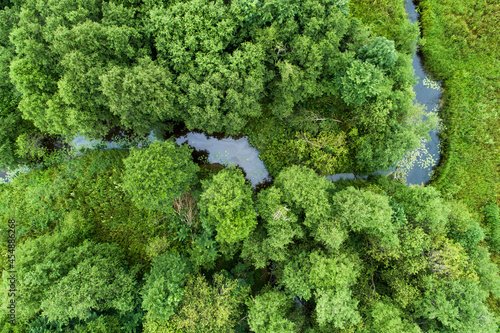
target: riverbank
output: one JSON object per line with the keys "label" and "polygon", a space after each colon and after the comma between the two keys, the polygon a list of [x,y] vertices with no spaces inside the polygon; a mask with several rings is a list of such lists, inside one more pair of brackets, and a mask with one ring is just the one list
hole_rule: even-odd
{"label": "riverbank", "polygon": [[422,0],[419,4],[421,14],[422,36],[422,49],[426,65],[436,79],[443,81],[444,89],[442,116],[446,129],[442,137],[444,149],[444,158],[436,173],[433,184],[446,196],[462,200],[470,207],[479,212],[486,203],[494,201],[500,204],[500,151],[497,146],[500,141],[500,114],[498,110],[498,101],[500,97],[500,61],[498,54],[500,47],[500,35],[498,31],[500,5],[497,1],[470,2],[466,3],[451,1]]}

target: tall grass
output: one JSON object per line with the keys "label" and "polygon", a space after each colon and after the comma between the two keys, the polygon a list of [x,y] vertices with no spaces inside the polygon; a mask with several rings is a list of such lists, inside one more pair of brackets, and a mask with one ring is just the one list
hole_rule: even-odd
{"label": "tall grass", "polygon": [[500,93],[500,3],[496,0],[467,0],[463,1],[441,0],[421,0],[419,4],[423,37],[421,43],[426,65],[434,77],[443,82],[444,92],[444,103],[441,114],[447,129],[442,136],[443,144],[443,160],[436,173],[433,182],[445,195],[463,200],[478,212],[488,200],[500,202],[500,152],[498,146],[500,142],[500,112],[498,108]]}

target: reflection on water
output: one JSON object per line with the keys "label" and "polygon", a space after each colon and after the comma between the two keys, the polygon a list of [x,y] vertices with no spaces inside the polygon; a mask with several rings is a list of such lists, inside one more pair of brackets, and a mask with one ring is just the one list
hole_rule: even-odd
{"label": "reflection on water", "polygon": [[[431,140],[427,142],[423,143],[421,147],[407,155],[400,165],[404,168],[406,166],[411,165],[412,167],[405,171],[405,180],[407,185],[413,184],[418,185],[426,183],[430,180],[434,168],[438,163],[440,156],[440,142],[438,138],[438,131],[433,131],[429,133]],[[416,94],[415,101],[426,107],[427,112],[437,112],[440,108],[441,88],[439,83],[432,81],[425,73],[420,56],[417,51],[413,57],[412,63],[418,83],[413,87]],[[408,16],[412,23],[418,22],[418,14],[416,11],[416,7],[411,0],[408,0],[405,5]]]}
{"label": "reflection on water", "polygon": [[253,187],[260,183],[270,180],[269,174],[262,161],[259,157],[259,151],[249,144],[247,137],[237,139],[227,138],[218,139],[202,133],[191,132],[186,135],[176,138],[176,142],[180,145],[186,142],[192,147],[198,150],[205,150],[209,152],[208,159],[210,163],[218,163],[226,165],[239,165],[246,173],[246,177],[251,183]]}

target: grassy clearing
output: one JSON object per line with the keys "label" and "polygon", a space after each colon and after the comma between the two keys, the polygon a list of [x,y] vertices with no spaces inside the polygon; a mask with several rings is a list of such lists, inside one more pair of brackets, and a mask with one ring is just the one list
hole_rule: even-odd
{"label": "grassy clearing", "polygon": [[486,202],[496,201],[500,204],[500,152],[498,146],[500,139],[500,114],[498,108],[498,102],[500,95],[500,60],[498,55],[500,48],[500,3],[495,0],[468,0],[459,2],[448,0],[422,0],[419,4],[423,34],[422,47],[426,65],[434,77],[443,82],[444,92],[442,114],[446,128],[442,138],[444,157],[432,183],[446,195],[462,200],[479,212]]}

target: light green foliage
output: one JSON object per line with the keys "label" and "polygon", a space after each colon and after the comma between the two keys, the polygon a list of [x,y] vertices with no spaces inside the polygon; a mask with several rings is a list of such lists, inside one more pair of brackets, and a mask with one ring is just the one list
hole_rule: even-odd
{"label": "light green foliage", "polygon": [[473,263],[475,272],[476,272],[479,278],[479,283],[482,289],[487,292],[491,292],[495,297],[500,298],[500,274],[498,266],[491,261],[490,254],[486,248],[482,246],[478,246],[469,254],[470,258]]}
{"label": "light green foliage", "polygon": [[498,327],[494,318],[483,303],[487,294],[483,292],[476,281],[464,280],[439,281],[432,277],[429,277],[424,280],[424,285],[426,289],[422,297],[417,303],[415,318],[421,317],[426,323],[426,329],[430,331],[451,332],[497,332]]}
{"label": "light green foliage", "polygon": [[[78,241],[74,241],[69,238],[69,233],[55,233],[52,235],[45,235],[26,242],[16,250],[16,269],[18,273],[16,277],[17,283],[17,288],[22,288],[24,291],[16,301],[18,306],[18,311],[16,315],[21,322],[31,319],[40,311],[41,303],[44,299],[47,292],[62,277],[66,275],[69,271],[77,262],[70,256],[66,256],[68,247],[77,246]],[[3,273],[2,291],[1,295],[7,303],[7,292],[10,282],[6,279],[10,276]]]}
{"label": "light green foliage", "polygon": [[348,2],[351,10],[351,15],[361,20],[365,26],[369,27],[370,31],[375,35],[384,37],[395,41],[395,49],[399,52],[412,55],[416,48],[416,42],[419,35],[419,29],[417,23],[411,23],[405,10],[405,0],[381,0],[370,2],[359,0],[352,0]]}
{"label": "light green foliage", "polygon": [[256,219],[257,215],[253,206],[251,187],[246,182],[240,169],[225,169],[216,174],[211,181],[207,181],[203,183],[203,192],[199,204],[202,221],[208,225],[214,226],[217,232],[216,239],[220,242],[234,243],[245,239],[255,228],[257,223]]}
{"label": "light green foliage", "polygon": [[190,263],[179,254],[166,253],[156,257],[153,261],[151,271],[147,277],[142,293],[143,297],[142,307],[147,313],[148,320],[152,320],[165,324],[174,313],[184,294],[183,286],[184,287],[186,278],[191,270]]}
{"label": "light green foliage", "polygon": [[485,238],[485,233],[483,229],[472,215],[467,209],[465,204],[452,201],[448,203],[450,211],[448,218],[448,237],[452,238],[469,251],[472,251],[477,248],[479,243]]}
{"label": "light green foliage", "polygon": [[315,292],[316,300],[316,311],[317,321],[321,328],[331,324],[336,328],[343,329],[349,326],[357,324],[362,319],[359,313],[356,309],[358,301],[352,298],[352,292],[348,289],[329,290],[319,289]]}
{"label": "light green foliage", "polygon": [[[83,222],[74,222],[84,224],[88,230],[95,230],[93,236],[100,242],[117,242],[126,249],[128,259],[143,263],[148,260],[145,250],[149,243],[149,239],[157,236],[165,240],[172,246],[179,246],[180,242],[175,240],[176,236],[175,231],[167,233],[167,226],[172,225],[172,216],[166,216],[156,212],[138,209],[131,199],[122,189],[120,185],[123,168],[122,158],[127,156],[128,150],[111,150],[90,152],[85,155],[45,169],[36,169],[15,178],[13,182],[3,185],[0,194],[1,199],[4,204],[0,205],[0,219],[6,223],[9,218],[15,218],[17,223],[17,240],[21,242],[28,237],[37,237],[54,229],[63,228],[67,214],[77,210]],[[74,221],[80,221],[79,217]]]}
{"label": "light green foliage", "polygon": [[363,232],[378,239],[378,246],[392,248],[399,246],[399,241],[397,237],[398,226],[393,224],[392,217],[393,212],[387,196],[373,193],[368,191],[357,190],[351,186],[346,189],[333,195],[334,218],[342,225],[355,232]]}
{"label": "light green foliage", "polygon": [[411,324],[402,317],[402,311],[388,299],[383,300],[385,301],[377,301],[373,306],[370,313],[371,319],[371,328],[365,332],[376,333],[380,332],[389,333],[398,333],[402,332],[409,333],[417,333],[422,332],[416,324]]}
{"label": "light green foliage", "polygon": [[199,167],[192,161],[191,154],[191,150],[187,145],[179,146],[172,140],[162,141],[156,141],[147,148],[137,149],[131,150],[129,157],[124,160],[125,167],[125,171],[123,175],[123,188],[133,199],[137,206],[150,210],[171,211],[173,202],[192,187],[197,181],[197,174]]}
{"label": "light green foliage", "polygon": [[244,288],[238,285],[238,280],[229,278],[217,272],[213,277],[213,281],[210,285],[202,275],[188,277],[184,290],[184,295],[175,314],[169,319],[168,329],[174,332],[210,332],[215,333],[234,332],[234,328],[243,317],[243,306],[249,292],[249,287]]}
{"label": "light green foliage", "polygon": [[347,105],[360,106],[368,102],[377,97],[383,98],[386,97],[389,91],[389,86],[384,77],[382,71],[370,62],[363,62],[358,60],[354,60],[346,71],[346,75],[341,78],[341,86],[342,98]]}
{"label": "light green foliage", "polygon": [[110,309],[114,309],[120,313],[124,313],[133,309],[134,295],[136,287],[134,273],[127,272],[124,268],[124,252],[117,245],[105,244],[94,244],[87,241],[75,249],[66,250],[65,257],[73,257],[76,264],[66,275],[61,277],[47,292],[41,304],[41,309],[44,315],[51,321],[68,323],[70,319],[75,318],[86,320],[90,318],[92,311],[102,311]]}
{"label": "light green foliage", "polygon": [[468,255],[461,245],[440,237],[435,237],[432,247],[427,254],[429,268],[436,276],[439,275],[449,277],[453,279],[466,278],[474,279],[478,276],[473,272]]}
{"label": "light green foliage", "polygon": [[444,232],[446,228],[448,216],[450,212],[450,208],[444,204],[439,192],[434,187],[430,186],[424,187],[414,186],[405,190],[402,189],[394,194],[393,198],[403,205],[408,219],[412,223],[421,227],[429,233],[432,234],[439,234]]}
{"label": "light green foliage", "polygon": [[287,314],[290,313],[294,305],[292,301],[282,293],[278,291],[271,290],[255,297],[253,300],[248,302],[249,311],[248,314],[248,322],[251,330],[256,333],[282,333],[297,332],[297,327],[291,320],[287,318]]}
{"label": "light green foliage", "polygon": [[132,64],[136,56],[144,52],[141,33],[132,18],[137,10],[113,3],[104,5],[96,1],[82,2],[67,0],[62,2],[40,1],[27,1],[22,4],[19,23],[13,30],[11,35],[17,54],[11,64],[10,76],[17,89],[23,95],[19,107],[25,118],[32,120],[37,127],[44,131],[68,135],[80,133],[95,136],[101,135],[114,126],[120,124],[120,119],[112,115],[108,109],[99,78],[116,64]]}
{"label": "light green foliage", "polygon": [[15,55],[15,49],[9,38],[9,34],[18,18],[19,12],[17,8],[5,8],[2,6],[0,10],[0,168],[11,166],[23,161],[15,153],[16,147],[16,141],[19,136],[35,130],[31,122],[22,119],[21,114],[17,108],[20,99],[20,95],[15,89],[9,77],[9,65]]}
{"label": "light green foliage", "polygon": [[282,203],[282,192],[278,189],[274,187],[267,190],[261,191],[258,196],[257,207],[260,216],[265,222],[264,226],[266,235],[264,239],[262,228],[259,232],[252,233],[249,238],[245,240],[245,245],[243,251],[243,256],[248,256],[255,260],[255,266],[259,268],[267,265],[269,260],[276,261],[283,261],[287,256],[287,249],[289,244],[293,243],[294,239],[302,238],[304,233],[302,228],[298,222],[298,218],[287,206]]}
{"label": "light green foliage", "polygon": [[[85,241],[82,245],[78,243],[84,236],[74,237],[74,230],[68,228],[65,232],[42,236],[36,239],[25,242],[16,253],[16,287],[24,291],[18,294],[16,301],[18,308],[18,319],[22,322],[34,318],[40,313],[50,321],[56,321],[66,325],[71,319],[87,320],[94,311],[101,311],[113,309],[122,313],[132,309],[134,300],[135,274],[127,271],[125,267],[124,252],[115,244],[98,244],[91,241]],[[7,281],[8,274],[4,274],[3,290],[8,287]],[[8,296],[5,291],[2,297]]]}
{"label": "light green foliage", "polygon": [[345,132],[336,133],[332,131],[321,131],[317,136],[313,136],[305,132],[296,134],[295,140],[289,140],[292,151],[296,158],[307,166],[316,170],[323,174],[328,175],[335,174],[340,167],[345,165],[348,161],[348,148],[346,142],[347,140]]}
{"label": "light green foliage", "polygon": [[356,281],[359,275],[360,263],[359,258],[353,255],[341,254],[337,256],[332,256],[326,255],[320,251],[312,251],[309,256],[309,260],[310,264],[308,272],[309,276],[309,280],[312,285],[321,288],[333,288],[338,290],[347,289],[356,283]]}
{"label": "light green foliage", "polygon": [[314,289],[315,286],[309,281],[309,274],[311,271],[311,264],[308,257],[308,253],[304,251],[297,253],[297,251],[289,256],[286,261],[282,261],[283,270],[278,270],[281,274],[280,284],[284,286],[288,294],[298,297],[307,301],[310,300],[313,295]]}
{"label": "light green foliage", "polygon": [[331,187],[331,183],[324,178],[319,176],[311,169],[299,166],[292,166],[282,171],[275,179],[275,186],[281,189],[283,196],[282,200],[292,208],[298,212],[305,212],[306,216],[305,225],[311,226],[317,223],[321,220],[327,219],[331,211],[326,190]]}
{"label": "light green foliage", "polygon": [[361,320],[361,316],[357,310],[358,301],[352,297],[350,287],[355,284],[359,274],[358,268],[359,260],[354,257],[349,257],[342,255],[335,257],[330,257],[326,256],[320,252],[315,251],[310,254],[310,261],[309,282],[317,288],[315,291],[317,321],[321,328],[331,323],[334,327],[342,329],[355,324]]}

